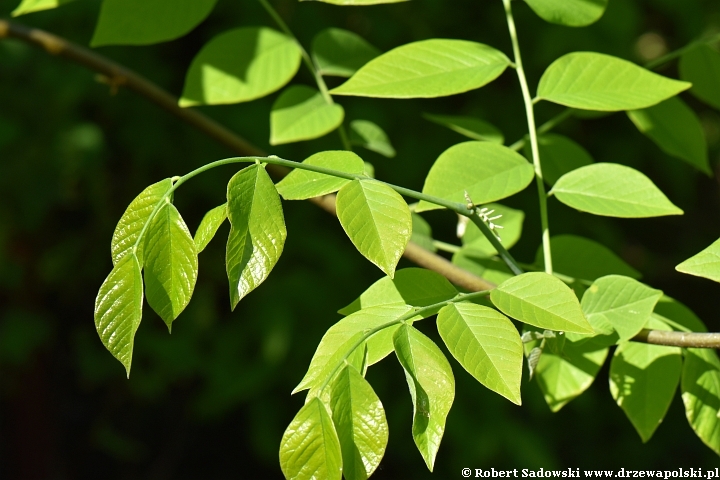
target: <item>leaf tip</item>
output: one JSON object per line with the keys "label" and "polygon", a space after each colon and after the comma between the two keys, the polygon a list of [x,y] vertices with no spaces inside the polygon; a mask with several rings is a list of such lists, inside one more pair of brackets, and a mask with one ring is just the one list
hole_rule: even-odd
{"label": "leaf tip", "polygon": [[184,108],[200,105],[200,102],[186,98],[184,96],[179,99],[178,104],[179,107]]}

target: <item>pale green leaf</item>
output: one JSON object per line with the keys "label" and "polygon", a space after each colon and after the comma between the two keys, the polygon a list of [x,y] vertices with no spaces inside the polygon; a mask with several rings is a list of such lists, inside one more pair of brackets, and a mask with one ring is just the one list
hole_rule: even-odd
{"label": "pale green leaf", "polygon": [[202,252],[213,238],[221,225],[227,218],[227,203],[226,203],[212,209],[206,213],[197,229],[194,240],[198,253]]}
{"label": "pale green leaf", "polygon": [[720,53],[707,45],[700,45],[683,53],[680,59],[679,66],[680,77],[684,80],[693,83],[690,92],[704,102],[720,110],[720,90],[717,85],[720,85]]}
{"label": "pale green leaf", "polygon": [[334,130],[341,125],[344,118],[344,108],[338,104],[329,104],[320,92],[316,89],[300,85],[293,85],[284,90],[273,104],[270,119],[270,145],[277,145],[319,138]]}
{"label": "pale green leaf", "polygon": [[350,77],[365,64],[382,53],[379,50],[355,33],[339,28],[329,28],[322,31],[315,36],[312,43],[312,55],[320,75],[331,76]]}
{"label": "pale green leaf", "polygon": [[[610,367],[610,391],[616,402],[623,410],[645,443],[649,440],[665,416],[679,384],[682,370],[681,348],[629,342],[619,346],[615,352]],[[660,321],[653,321],[647,326],[655,330],[668,330]]]}
{"label": "pale green leaf", "polygon": [[145,263],[144,268],[145,292],[148,303],[171,329],[172,323],[185,308],[190,301],[198,275],[198,261],[195,243],[185,223],[174,205],[167,203],[160,210],[153,219],[145,237]]}
{"label": "pale green leaf", "polygon": [[178,38],[190,32],[208,16],[214,7],[217,0],[103,0],[98,21],[91,43],[94,47],[106,45],[145,45],[168,41]]}
{"label": "pale green leaf", "polygon": [[229,104],[250,101],[267,95],[279,89],[292,79],[299,67],[301,60],[301,52],[295,40],[281,33],[267,27],[244,27],[225,32],[215,37],[205,45],[193,60],[186,77],[183,93],[179,103],[183,107],[205,104]]}
{"label": "pale green leaf", "polygon": [[73,1],[75,0],[22,0],[20,4],[12,11],[11,15],[15,17],[26,14],[44,10],[53,9]]}
{"label": "pale green leaf", "polygon": [[486,280],[495,284],[500,284],[505,281],[514,276],[514,274],[500,258],[489,258],[482,254],[472,250],[466,250],[464,248],[452,255],[452,263],[457,266],[470,272]]}
{"label": "pale green leaf", "polygon": [[474,140],[483,141],[488,141],[501,144],[504,142],[504,137],[501,131],[489,123],[473,117],[463,116],[441,115],[423,114],[425,118],[435,123],[446,127],[458,133]]}
{"label": "pale green leaf", "polygon": [[[346,179],[300,169],[295,169],[276,185],[277,190],[285,200],[302,200],[329,194],[335,192],[351,181]],[[317,153],[305,159],[302,163],[359,175],[363,174],[365,167],[363,160],[353,152],[345,151],[326,151]]]}
{"label": "pale green leaf", "polygon": [[667,295],[663,295],[657,303],[652,317],[663,322],[668,325],[672,326],[674,330],[693,332],[706,332],[707,328],[704,324],[688,307]]}
{"label": "pale green leaf", "polygon": [[622,165],[610,163],[598,163],[575,170],[564,175],[557,181],[551,192],[563,203],[578,210],[598,215],[626,218],[640,218],[683,214],[683,211],[670,202],[648,177],[635,169]]}
{"label": "pale green leaf", "polygon": [[508,279],[491,292],[491,300],[495,306],[505,314],[523,322],[540,328],[558,331],[581,333],[593,333],[593,329],[584,316],[577,298],[571,289],[556,277],[542,272],[530,272]]}
{"label": "pale green leaf", "polygon": [[680,272],[696,276],[707,278],[720,283],[720,238],[708,247],[697,254],[676,266],[676,270]]}
{"label": "pale green leaf", "polygon": [[430,225],[423,217],[416,213],[412,213],[412,232],[411,241],[425,249],[434,252],[437,250],[432,235],[432,230]]}
{"label": "pale green leaf", "polygon": [[95,326],[102,342],[112,355],[123,364],[129,377],[133,353],[134,337],[142,318],[143,286],[140,265],[136,256],[131,253],[121,258],[101,286],[96,299],[94,311]]}
{"label": "pale green leaf", "polygon": [[534,12],[543,19],[551,23],[573,27],[581,27],[589,25],[600,19],[604,13],[607,6],[608,0],[525,0]]}
{"label": "pale green leaf", "polygon": [[[492,211],[491,217],[502,215],[502,217],[493,221],[494,224],[502,226],[503,228],[495,231],[499,234],[502,245],[508,250],[517,243],[521,236],[523,223],[525,215],[523,211],[514,209],[500,204],[487,204],[483,205]],[[462,237],[463,249],[464,252],[472,252],[478,255],[489,256],[497,255],[497,251],[485,236],[474,223],[468,222],[465,228],[465,232]]]}
{"label": "pale green leaf", "polygon": [[291,479],[316,479],[341,480],[343,469],[343,463],[339,438],[326,405],[319,398],[313,398],[301,408],[284,433],[280,444],[280,466],[286,478]]}
{"label": "pale green leaf", "polygon": [[720,363],[716,351],[709,349],[698,349],[692,348],[684,350],[684,359],[681,383],[682,398],[684,403],[688,421],[695,432],[702,441],[716,453],[720,455],[720,420],[718,416],[720,408]]}
{"label": "pale green leaf", "polygon": [[471,303],[453,303],[443,308],[437,316],[437,328],[448,349],[458,362],[474,377],[482,384],[516,404],[521,405],[520,387],[523,361],[523,345],[517,330],[509,319],[495,310],[487,307]]}
{"label": "pale green leaf", "polygon": [[393,277],[396,266],[412,234],[412,223],[410,210],[401,196],[389,187],[373,180],[354,180],[340,189],[337,195],[337,214],[343,228],[359,252],[375,264],[389,276]]}
{"label": "pale green leaf", "polygon": [[[465,204],[465,191],[475,204],[484,204],[508,197],[526,188],[534,177],[534,170],[530,163],[518,153],[504,146],[489,142],[470,141],[454,145],[441,154],[430,169],[423,188],[423,193]],[[442,207],[421,200],[416,208],[416,212],[442,208]]]}
{"label": "pale green leaf", "polygon": [[596,280],[583,296],[581,306],[586,317],[598,333],[609,335],[615,331],[619,336],[620,341],[627,341],[640,332],[650,318],[657,302],[662,295],[662,291],[651,288],[631,278],[617,275],[609,275]]}
{"label": "pale green leaf", "polygon": [[231,305],[233,309],[241,299],[265,280],[281,255],[287,234],[280,199],[270,178],[262,165],[255,165],[244,169],[231,178],[227,186],[228,216],[231,226],[226,253],[226,268],[229,280]]}
{"label": "pale green leaf", "polygon": [[381,4],[398,3],[403,2],[409,0],[299,0],[302,1],[320,1],[326,3],[337,5],[346,6],[361,6]]}
{"label": "pale green leaf", "polygon": [[[550,186],[554,185],[560,177],[573,170],[589,165],[593,163],[593,159],[590,155],[583,147],[572,140],[561,135],[549,133],[539,136],[538,141],[538,148],[542,166],[543,180]],[[531,158],[530,144],[526,142],[525,149],[527,158]]]}
{"label": "pale green leaf", "polygon": [[410,325],[402,325],[393,336],[396,355],[404,370],[413,403],[413,421],[412,432],[415,443],[430,471],[432,471],[435,459],[444,431],[447,414],[451,408],[455,393],[455,381],[450,365],[441,351],[434,342]]}
{"label": "pale green leaf", "polygon": [[484,44],[462,40],[440,39],[430,39],[400,46],[370,61],[356,72],[348,81],[331,91],[334,95],[346,95],[389,98],[431,98],[456,94],[479,88],[497,78],[511,62],[502,52]]}
{"label": "pale green leaf", "polygon": [[646,135],[652,140],[666,153],[685,161],[692,166],[709,175],[711,171],[708,161],[707,147],[702,126],[694,111],[680,99],[675,96],[654,106],[640,110],[627,111],[627,114],[640,131]]}
{"label": "pale green leaf", "polygon": [[538,87],[537,98],[574,108],[605,111],[616,111],[645,108],[656,104],[689,88],[690,83],[670,79],[659,75],[620,58],[593,52],[572,52],[554,61],[543,74]]}
{"label": "pale green leaf", "polygon": [[346,480],[365,480],[375,471],[383,457],[388,442],[388,426],[382,403],[370,385],[354,367],[346,366],[337,376],[332,386],[330,405],[334,422],[341,446],[343,462],[343,474]]}
{"label": "pale green leaf", "polygon": [[350,140],[353,145],[358,145],[387,157],[391,158],[395,156],[396,152],[385,132],[379,126],[372,122],[364,120],[355,120],[350,123]]}
{"label": "pale green leaf", "polygon": [[[138,238],[143,227],[148,220],[156,205],[172,187],[172,180],[168,178],[149,186],[138,195],[129,205],[116,226],[111,243],[112,261],[116,266],[120,259],[132,250]],[[144,242],[140,242],[135,253],[141,268],[143,264],[143,250]]]}

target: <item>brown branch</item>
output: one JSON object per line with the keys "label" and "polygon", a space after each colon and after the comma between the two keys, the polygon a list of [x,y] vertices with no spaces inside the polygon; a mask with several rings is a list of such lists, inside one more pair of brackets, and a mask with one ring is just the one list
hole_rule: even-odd
{"label": "brown branch", "polygon": [[[0,18],[0,38],[14,38],[41,48],[50,54],[71,60],[103,75],[105,82],[115,89],[121,86],[134,91],[180,119],[224,145],[237,154],[247,156],[266,156],[266,153],[235,133],[198,111],[179,107],[177,98],[138,74],[94,52],[59,37],[41,30],[23,26]],[[494,284],[456,266],[444,258],[410,241],[403,256],[418,265],[435,271],[443,275],[453,283],[470,291],[479,291],[494,288]],[[661,345],[708,348],[720,348],[720,333],[691,333],[644,330],[632,340],[639,342]],[[311,199],[311,201],[330,213],[336,215],[335,194]],[[287,168],[268,166],[276,176],[282,177],[287,174]]]}

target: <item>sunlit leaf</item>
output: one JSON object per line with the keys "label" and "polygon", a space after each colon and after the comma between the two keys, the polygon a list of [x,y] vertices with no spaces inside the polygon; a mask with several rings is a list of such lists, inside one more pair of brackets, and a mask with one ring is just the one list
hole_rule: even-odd
{"label": "sunlit leaf", "polygon": [[342,106],[338,104],[329,104],[319,90],[301,85],[293,85],[284,90],[273,104],[270,119],[270,145],[277,145],[318,138],[334,130],[341,125],[344,118],[344,111]]}
{"label": "sunlit leaf", "polygon": [[339,28],[329,28],[322,31],[315,36],[312,43],[312,55],[318,70],[321,75],[331,76],[350,77],[360,68],[369,61],[381,54],[379,50],[355,33]]}
{"label": "sunlit leaf", "polygon": [[676,270],[680,272],[696,276],[707,278],[720,283],[720,238],[708,247],[697,254],[676,266]]}
{"label": "sunlit leaf", "polygon": [[589,25],[600,19],[604,13],[607,6],[608,0],[525,0],[528,5],[533,9],[538,16],[551,23],[573,27],[581,27]]}
{"label": "sunlit leaf", "polygon": [[720,110],[720,89],[717,88],[720,83],[720,53],[707,45],[700,45],[683,53],[680,59],[679,66],[680,77],[684,80],[692,83],[691,93],[704,102]]}
{"label": "sunlit leaf", "polygon": [[[573,170],[592,164],[593,160],[589,153],[581,146],[572,140],[561,135],[549,133],[539,136],[538,141],[538,148],[542,166],[543,180],[550,186],[554,185],[561,176]],[[527,158],[531,158],[530,147],[528,142],[525,148]]]}
{"label": "sunlit leaf", "polygon": [[[295,169],[276,185],[277,190],[285,200],[302,200],[328,194],[337,191],[342,187],[350,182],[350,180],[300,169]],[[345,151],[327,151],[314,154],[302,162],[306,164],[359,175],[364,173],[365,166],[363,160],[353,152]]]}
{"label": "sunlit leaf", "polygon": [[473,117],[463,116],[440,115],[424,114],[425,118],[435,123],[446,127],[471,139],[481,141],[488,141],[501,144],[504,142],[504,137],[501,131],[491,124],[479,119]]}
{"label": "sunlit leaf", "polygon": [[202,252],[213,238],[221,225],[227,218],[227,203],[226,203],[212,209],[206,213],[197,229],[194,240],[198,253]]}
{"label": "sunlit leaf", "polygon": [[18,6],[12,11],[11,15],[15,17],[26,14],[44,10],[53,9],[73,1],[75,0],[22,0]]}
{"label": "sunlit leaf", "polygon": [[[502,218],[492,221],[497,225],[504,227],[497,231],[500,237],[501,244],[507,249],[515,245],[521,236],[523,223],[525,216],[523,211],[510,208],[500,204],[487,204],[483,206],[494,212],[490,216],[502,215]],[[489,256],[496,255],[497,251],[475,224],[469,222],[466,227],[462,240],[465,252],[474,252],[481,255]]]}
{"label": "sunlit leaf", "polygon": [[702,441],[716,453],[720,455],[720,420],[718,416],[720,408],[720,363],[716,351],[709,349],[699,349],[691,348],[684,350],[684,359],[681,383],[682,398],[684,403],[688,421],[695,432]]}
{"label": "sunlit leaf", "polygon": [[358,145],[389,158],[393,157],[397,154],[385,132],[377,125],[372,122],[364,120],[355,120],[350,123],[350,140],[353,145]]}

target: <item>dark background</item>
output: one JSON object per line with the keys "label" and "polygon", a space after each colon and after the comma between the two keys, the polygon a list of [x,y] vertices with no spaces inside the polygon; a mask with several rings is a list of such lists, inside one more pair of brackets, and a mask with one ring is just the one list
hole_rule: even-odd
{"label": "dark background", "polygon": [[[109,245],[114,226],[129,202],[148,184],[232,154],[137,95],[121,89],[115,96],[88,71],[13,39],[0,41],[0,479],[184,479],[281,478],[277,452],[282,433],[304,400],[289,393],[301,378],[323,332],[340,318],[335,311],[351,301],[382,273],[354,250],[336,220],[307,202],[284,203],[289,234],[284,255],[268,280],[230,313],[221,237],[200,255],[200,274],[194,298],[169,335],[162,321],[148,308],[137,336],[131,380],[126,380],[122,366],[102,347],[92,322],[95,292],[111,268]],[[386,407],[391,434],[387,452],[375,478],[460,478],[460,468],[641,468],[714,467],[720,463],[688,427],[679,393],[655,436],[645,446],[609,395],[606,365],[589,391],[556,414],[550,414],[534,382],[523,386],[523,407],[517,407],[482,387],[454,362],[457,394],[433,476],[427,470],[410,437],[412,407],[400,366],[391,357],[371,370],[368,377]],[[581,234],[607,245],[644,274],[644,281],[689,305],[715,332],[720,329],[717,313],[720,285],[677,273],[673,266],[709,245],[720,235],[718,182],[667,156],[638,132],[623,113],[594,120],[569,120],[557,130],[582,143],[597,160],[631,165],[644,171],[686,214],[681,217],[620,221],[578,213],[550,199],[551,232]],[[720,4],[715,0],[611,0],[605,18],[589,28],[573,29],[545,24],[523,3],[513,1],[531,90],[551,60],[573,49],[600,51],[643,63],[651,56],[646,45],[677,49],[706,31],[720,29]],[[464,138],[422,119],[422,112],[477,115],[499,126],[510,143],[527,131],[516,75],[510,70],[485,89],[432,101],[340,98],[349,119],[365,118],[385,128],[400,154],[391,160],[366,151],[358,152],[375,165],[378,178],[418,189],[436,156]],[[306,46],[322,28],[337,26],[358,32],[384,51],[413,40],[440,37],[476,40],[511,53],[501,0],[424,0],[362,8],[345,8],[314,2],[275,0],[274,4]],[[257,2],[221,0],[207,21],[181,40],[147,47],[105,47],[97,51],[138,71],[178,96],[188,64],[204,43],[218,33],[237,26],[273,25]],[[298,161],[319,150],[341,148],[337,135],[289,146],[269,148],[269,108],[278,93],[250,103],[201,109],[265,150]],[[80,0],[56,10],[19,17],[18,22],[43,28],[87,46],[100,8],[97,0]],[[223,202],[225,183],[237,167],[224,167],[192,180],[176,194],[176,203],[193,232],[205,211]],[[531,263],[540,240],[535,190],[532,186],[504,203],[526,210],[525,235],[512,251],[519,260]],[[720,116],[685,92],[681,97],[695,108],[705,125],[713,170],[718,171]],[[434,211],[427,216],[440,240],[453,241],[454,215]],[[543,102],[536,109],[541,123],[562,110]],[[0,14],[7,17],[17,1],[0,0]],[[302,69],[295,82],[312,85],[312,77]],[[661,72],[677,77],[675,61]],[[431,319],[419,327],[434,337]]]}

